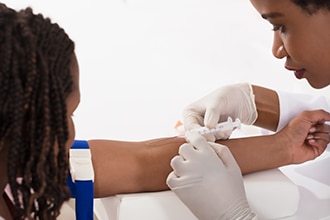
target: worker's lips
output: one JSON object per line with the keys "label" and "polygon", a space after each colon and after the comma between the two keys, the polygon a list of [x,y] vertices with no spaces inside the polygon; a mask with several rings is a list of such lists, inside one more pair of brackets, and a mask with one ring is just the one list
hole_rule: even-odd
{"label": "worker's lips", "polygon": [[299,70],[295,70],[294,73],[297,79],[302,79],[303,78],[305,73],[305,69],[301,69]]}

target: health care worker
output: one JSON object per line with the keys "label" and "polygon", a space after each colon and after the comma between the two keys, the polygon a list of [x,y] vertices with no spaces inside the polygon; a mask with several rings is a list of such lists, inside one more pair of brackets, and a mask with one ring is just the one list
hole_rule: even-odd
{"label": "health care worker", "polygon": [[[182,146],[179,151],[179,155],[173,158],[171,164],[173,171],[167,178],[167,184],[196,216],[201,220],[226,219],[259,219],[250,208],[246,198],[240,170],[233,156],[226,146],[207,141],[214,141],[219,135],[208,135],[206,139],[195,132],[188,133],[187,138],[190,143]],[[226,120],[228,116],[241,119],[243,123],[250,125],[252,124],[275,131],[280,131],[294,116],[305,117],[306,126],[310,126],[310,132],[316,131],[314,125],[329,121],[330,100],[326,97],[275,91],[246,83],[242,83],[223,87],[216,90],[188,106],[184,112],[184,124],[186,131],[194,128],[204,126],[211,128],[219,122]],[[322,88],[330,85],[330,2],[313,0],[304,1],[294,0],[251,0],[252,4],[265,20],[269,21],[274,27],[273,55],[278,59],[286,58],[285,68],[293,72],[297,79],[306,79],[313,88]],[[307,132],[305,141],[310,144],[318,140]],[[297,135],[301,135],[300,131],[296,131]],[[300,112],[304,110],[314,110],[318,110]]]}

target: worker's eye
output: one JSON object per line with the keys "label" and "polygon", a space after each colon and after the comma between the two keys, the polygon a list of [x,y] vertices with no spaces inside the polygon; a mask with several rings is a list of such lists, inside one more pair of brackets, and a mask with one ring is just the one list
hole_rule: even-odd
{"label": "worker's eye", "polygon": [[285,27],[282,25],[274,25],[272,31],[281,31],[279,32],[284,33],[285,31]]}

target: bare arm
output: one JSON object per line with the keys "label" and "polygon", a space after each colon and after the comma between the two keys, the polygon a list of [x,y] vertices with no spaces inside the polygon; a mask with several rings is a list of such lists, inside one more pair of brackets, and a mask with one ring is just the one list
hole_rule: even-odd
{"label": "bare arm", "polygon": [[235,139],[231,139],[227,141],[218,141],[216,142],[225,145],[229,148],[238,164],[241,169],[242,174],[245,174],[268,169],[276,168],[281,166],[290,164],[291,160],[290,155],[288,144],[285,144],[284,141],[278,138],[274,135],[269,135],[267,136],[263,136],[244,138]]}
{"label": "bare arm", "polygon": [[170,161],[178,152],[178,148],[185,142],[185,138],[173,137],[136,142],[128,142],[112,140],[90,140],[89,143],[92,154],[92,158],[95,175],[95,197],[102,197],[122,193],[127,193],[153,191],[159,191],[168,189],[166,182],[167,175],[171,172]]}
{"label": "bare arm", "polygon": [[[89,144],[92,152],[93,164],[95,172],[95,192],[96,196],[106,196],[121,193],[126,193],[148,191],[156,191],[169,189],[165,182],[167,175],[171,172],[170,161],[178,152],[178,148],[185,142],[184,138],[174,137],[176,138],[162,138],[138,142],[130,142],[111,140],[90,140]],[[236,159],[241,169],[243,174],[276,167],[281,166],[288,163],[288,155],[287,148],[282,144],[278,144],[279,140],[275,139],[271,136],[267,137],[259,137],[229,140],[225,142],[218,142],[228,146]],[[253,86],[253,90],[258,111],[258,118],[255,125],[272,130],[276,129],[279,118],[279,114],[278,97],[276,92],[269,89],[258,86]]]}
{"label": "bare arm", "polygon": [[[184,138],[174,137],[176,138],[163,138],[138,142],[128,142],[108,140],[90,140],[89,143],[92,154],[93,163],[95,175],[95,193],[96,197],[100,197],[123,193],[127,193],[153,191],[167,190],[166,179],[168,175],[172,170],[170,166],[170,161],[174,156],[178,154],[178,149],[182,144],[186,142]],[[229,147],[241,169],[243,174],[249,173],[281,166],[290,163],[290,154],[287,146],[280,143],[284,141],[272,136],[262,136],[249,138],[232,139],[225,141],[218,142]]]}
{"label": "bare arm", "polygon": [[[167,190],[166,179],[168,175],[172,170],[170,166],[170,161],[178,152],[178,148],[185,142],[185,138],[175,137],[169,138],[162,138],[138,142],[129,142],[109,140],[89,140],[95,174],[95,197],[101,197],[108,196],[120,193],[127,193],[153,191]],[[330,140],[329,135],[330,130],[328,126],[321,124],[317,125],[318,122],[330,121],[330,114],[320,110],[312,112],[306,112],[295,118],[281,131],[273,135],[217,141],[229,147],[237,162],[240,167],[243,174],[277,167],[294,163],[301,163],[315,158],[321,154],[325,149]],[[315,135],[317,137],[315,143],[306,142],[306,138],[309,134],[310,129],[316,126]],[[264,121],[260,120],[260,124],[267,126],[275,125],[266,120]],[[265,113],[270,111],[260,111],[261,116]],[[276,115],[276,113],[271,113],[271,115]]]}
{"label": "bare arm", "polygon": [[275,91],[262,87],[254,85],[252,85],[254,96],[255,94],[255,98],[256,108],[257,106],[258,117],[254,125],[274,131],[275,131],[278,125],[280,115],[279,100],[277,93]]}

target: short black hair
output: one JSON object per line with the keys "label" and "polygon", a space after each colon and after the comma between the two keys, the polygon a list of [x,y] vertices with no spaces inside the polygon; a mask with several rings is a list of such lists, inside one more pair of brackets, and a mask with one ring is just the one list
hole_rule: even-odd
{"label": "short black hair", "polygon": [[300,7],[305,11],[310,14],[312,14],[316,12],[321,9],[323,9],[330,10],[330,1],[328,0],[292,0],[292,2]]}

